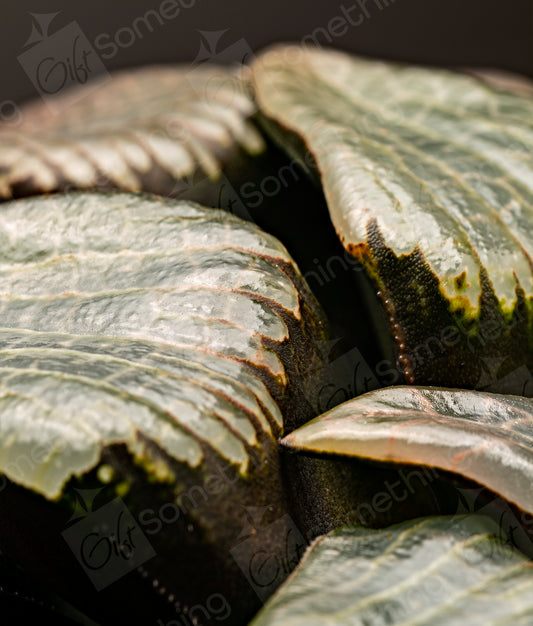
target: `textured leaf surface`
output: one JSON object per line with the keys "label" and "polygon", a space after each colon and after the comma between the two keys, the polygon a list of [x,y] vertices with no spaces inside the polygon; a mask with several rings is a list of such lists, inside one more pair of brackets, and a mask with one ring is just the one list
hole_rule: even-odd
{"label": "textured leaf surface", "polygon": [[[255,226],[225,213],[194,204],[132,194],[94,192],[44,196],[5,203],[0,209],[0,473],[3,479],[0,549],[39,580],[45,578],[57,592],[100,623],[146,623],[157,615],[166,622],[199,606],[208,594],[222,594],[235,621],[245,621],[256,611],[259,600],[244,576],[246,553],[265,541],[272,551],[281,550],[293,528],[282,481],[277,442],[286,421],[303,422],[310,418],[311,403],[305,401],[311,373],[317,367],[325,320],[292,259],[278,241]],[[62,535],[66,528],[76,537],[72,519],[90,514],[90,505],[77,506],[80,494],[98,494],[97,515],[118,498],[137,522],[136,539],[147,529],[151,559],[98,594]],[[249,527],[249,510],[262,512],[258,519],[268,530],[250,537],[240,562],[230,552],[242,541],[242,529]],[[272,582],[271,591],[289,573],[285,571]]]}
{"label": "textured leaf surface", "polygon": [[[172,457],[194,467],[202,463],[202,443],[208,443],[221,457],[247,471],[250,449],[257,446],[257,429],[275,438],[282,430],[282,416],[264,380],[283,391],[289,384],[286,364],[280,355],[281,347],[290,341],[290,325],[302,323],[302,298],[297,287],[298,275],[288,254],[276,240],[242,221],[195,206],[124,195],[84,194],[31,200],[5,205],[1,212],[0,295],[0,349],[1,429],[0,468],[12,479],[55,498],[66,480],[96,465],[103,445],[125,441],[133,452],[139,447],[138,433],[150,437]],[[12,462],[29,447],[39,444],[49,452],[30,474]]]}
{"label": "textured leaf surface", "polygon": [[0,196],[4,198],[53,191],[59,189],[118,188],[131,191],[143,190],[164,193],[171,193],[177,181],[184,181],[181,192],[202,178],[218,179],[227,159],[241,150],[255,155],[264,149],[264,141],[247,119],[253,111],[253,106],[237,73],[222,67],[174,67],[154,66],[118,73],[102,85],[96,87],[90,84],[57,96],[53,103],[39,101],[21,108],[20,119],[0,127]]}
{"label": "textured leaf surface", "polygon": [[380,624],[431,625],[472,624],[530,624],[533,614],[533,572],[531,562],[502,541],[497,525],[487,518],[479,516],[424,518],[381,530],[342,528],[318,540],[308,551],[298,568],[257,617],[252,624],[350,624],[357,625]]}
{"label": "textured leaf surface", "polygon": [[254,64],[254,86],[258,103],[270,122],[276,123],[278,141],[295,150],[288,133],[297,133],[316,161],[333,222],[345,248],[362,261],[377,288],[390,317],[392,330],[407,381],[473,387],[479,382],[482,364],[471,355],[511,358],[505,374],[530,362],[533,237],[533,100],[530,96],[494,89],[469,76],[444,71],[399,66],[349,57],[341,53],[282,47],[263,54]]}
{"label": "textured leaf surface", "polygon": [[488,487],[527,512],[533,513],[533,401],[527,398],[470,391],[432,388],[392,387],[368,393],[345,403],[320,416],[284,438],[282,444],[298,450],[362,457],[382,461],[428,465],[458,473]]}

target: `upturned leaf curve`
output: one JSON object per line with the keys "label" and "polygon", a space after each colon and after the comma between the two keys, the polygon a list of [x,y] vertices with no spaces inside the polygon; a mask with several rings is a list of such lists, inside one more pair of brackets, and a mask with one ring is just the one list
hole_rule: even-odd
{"label": "upturned leaf curve", "polygon": [[371,624],[447,625],[458,624],[530,624],[533,613],[533,568],[531,562],[509,545],[494,522],[482,516],[450,516],[419,519],[380,530],[344,527],[318,539],[308,550],[298,567],[252,622],[254,626],[283,623],[289,625],[351,624],[355,626]]}
{"label": "upturned leaf curve", "polygon": [[283,446],[302,451],[358,457],[388,462],[428,465],[447,471],[455,472],[487,487],[527,512],[533,515],[533,495],[531,489],[533,478],[533,400],[522,397],[463,390],[403,386],[382,389],[365,394],[338,406],[301,427],[282,440]]}
{"label": "upturned leaf curve", "polygon": [[533,237],[530,225],[533,215],[533,97],[493,88],[472,77],[443,70],[416,68],[360,59],[338,52],[286,46],[266,51],[253,65],[253,88],[267,127],[282,146],[303,158],[306,149],[315,161],[335,228],[346,249],[364,264],[390,319],[390,329],[406,382],[474,388],[489,387],[486,383],[487,359],[500,358],[498,378],[510,377],[509,392],[521,394],[532,362]]}
{"label": "upturned leaf curve", "polygon": [[[264,508],[264,521],[278,521],[279,542],[290,527],[276,441],[286,423],[308,420],[311,404],[305,401],[311,373],[316,367],[326,322],[298,270],[281,244],[255,226],[222,212],[187,203],[131,194],[94,192],[34,198],[3,204],[0,215],[0,473],[11,481],[1,494],[5,526],[0,534],[0,547],[33,573],[41,567],[19,543],[27,540],[41,560],[52,562],[47,575],[67,597],[83,589],[81,610],[115,620],[121,611],[120,594],[149,585],[138,596],[147,606],[131,601],[128,610],[152,616],[155,609],[171,616],[200,601],[206,593],[223,593],[233,607],[235,621],[251,615],[259,600],[241,573],[245,565],[229,558],[247,524],[248,507]],[[156,554],[141,568],[109,592],[115,601],[85,589],[90,583],[60,537],[73,513],[74,488],[96,489],[106,501],[120,496],[144,528],[160,527],[150,538]],[[171,509],[173,522],[163,524],[156,511]],[[43,525],[33,528],[30,520],[43,518]],[[21,537],[14,529],[26,529]]]}
{"label": "upturned leaf curve", "polygon": [[186,199],[203,182],[207,196],[216,195],[209,185],[214,188],[226,166],[241,163],[265,150],[264,140],[248,119],[255,110],[239,71],[213,65],[185,66],[152,66],[114,73],[105,81],[75,88],[44,102],[36,101],[22,107],[16,120],[0,125],[0,198],[10,198],[61,190],[116,188],[128,191],[147,191]]}

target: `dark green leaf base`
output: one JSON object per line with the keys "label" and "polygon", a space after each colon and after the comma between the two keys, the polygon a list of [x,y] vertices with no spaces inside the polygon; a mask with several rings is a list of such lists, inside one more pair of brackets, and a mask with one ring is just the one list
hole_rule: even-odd
{"label": "dark green leaf base", "polygon": [[367,225],[368,238],[366,244],[347,245],[348,250],[363,263],[375,287],[389,318],[391,335],[397,355],[397,366],[403,373],[405,382],[412,384],[454,387],[520,395],[533,396],[532,357],[533,335],[532,331],[533,303],[525,298],[523,288],[517,283],[515,291],[516,300],[511,309],[503,311],[484,270],[480,272],[482,290],[479,301],[478,316],[471,318],[460,301],[454,302],[447,299],[442,290],[439,279],[431,269],[418,249],[407,255],[398,256],[385,243],[375,220]]}

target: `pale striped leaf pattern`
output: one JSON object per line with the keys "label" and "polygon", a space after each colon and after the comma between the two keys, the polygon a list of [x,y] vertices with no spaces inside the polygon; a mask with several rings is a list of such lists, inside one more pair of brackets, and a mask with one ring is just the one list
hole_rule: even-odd
{"label": "pale striped leaf pattern", "polygon": [[[494,89],[474,77],[446,71],[401,66],[351,57],[338,52],[282,47],[264,53],[254,64],[254,85],[257,101],[278,141],[293,151],[298,144],[290,139],[290,134],[297,134],[316,161],[334,225],[345,247],[364,264],[386,308],[406,381],[422,384],[479,387],[484,356],[507,359],[504,375],[531,364],[533,276],[533,237],[530,225],[533,218],[533,104],[532,95]],[[515,393],[523,381],[517,376]]]}
{"label": "pale striped leaf pattern", "polygon": [[[302,307],[317,309],[309,293],[302,295],[297,287],[304,284],[286,251],[274,238],[235,218],[194,205],[123,195],[82,194],[34,199],[6,205],[1,212],[2,248],[0,255],[0,374],[3,404],[1,469],[12,479],[56,498],[66,480],[95,466],[104,445],[125,441],[134,453],[138,431],[157,442],[171,457],[197,467],[203,458],[200,442],[208,443],[222,458],[247,472],[250,449],[257,446],[257,429],[272,438],[279,435],[283,426],[281,412],[271,393],[280,398],[289,384],[289,368],[280,353],[299,324],[303,324]],[[15,460],[33,441],[56,456],[54,464],[37,464],[31,473],[18,474]],[[33,434],[29,425],[39,416],[43,426]]]}
{"label": "pale striped leaf pattern", "polygon": [[283,439],[283,445],[302,451],[358,457],[388,462],[428,465],[456,473],[482,484],[529,513],[533,513],[533,400],[522,397],[461,390],[401,386],[374,391],[347,402],[316,418]]}
{"label": "pale striped leaf pattern", "polygon": [[248,119],[254,110],[238,71],[216,66],[152,66],[116,73],[101,86],[86,85],[57,96],[54,104],[37,101],[23,107],[17,122],[0,126],[0,197],[8,198],[58,190],[101,188],[116,188],[132,191],[146,190],[168,195],[175,191],[186,197],[187,189],[202,180],[218,180],[228,160],[237,159],[239,154],[254,155],[264,151],[264,141]]}
{"label": "pale striped leaf pattern", "polygon": [[274,624],[315,626],[329,624],[349,624],[353,626],[395,624],[407,626],[472,624],[481,625],[530,624],[533,617],[533,564],[508,544],[495,523],[482,516],[456,516],[419,519],[381,530],[346,527],[318,539],[308,551],[291,577],[253,621],[254,626]]}
{"label": "pale striped leaf pattern", "polygon": [[[294,262],[280,243],[254,225],[221,211],[194,204],[120,192],[83,192],[36,197],[4,203],[0,211],[0,466],[3,521],[0,548],[33,576],[42,577],[41,561],[47,561],[47,574],[56,591],[100,623],[146,623],[158,614],[165,622],[199,604],[206,594],[224,594],[236,621],[248,620],[258,608],[259,599],[243,574],[246,564],[229,557],[249,524],[248,509],[264,511],[265,524],[276,523],[268,546],[281,551],[294,525],[289,515],[277,444],[286,424],[301,424],[311,417],[313,372],[319,368],[326,321]],[[145,528],[150,540],[150,559],[105,593],[96,594],[75,555],[66,545],[61,534],[78,514],[76,493],[98,493],[100,510],[119,497],[138,523],[136,539]],[[265,537],[258,532],[246,545],[255,552]],[[282,583],[286,570],[274,582]]]}

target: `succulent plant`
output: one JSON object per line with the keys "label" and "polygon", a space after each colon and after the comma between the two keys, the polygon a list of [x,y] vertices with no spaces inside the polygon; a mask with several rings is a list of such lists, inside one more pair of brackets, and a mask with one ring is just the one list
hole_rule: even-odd
{"label": "succulent plant", "polygon": [[72,189],[116,188],[131,191],[152,191],[165,195],[185,193],[198,185],[198,178],[207,179],[205,185],[217,179],[229,165],[247,155],[249,159],[265,150],[265,141],[248,121],[254,106],[238,73],[221,67],[199,67],[193,71],[179,67],[154,66],[116,74],[106,88],[94,91],[92,84],[59,96],[56,109],[38,103],[26,105],[20,120],[3,126],[0,141],[2,147],[0,193],[5,198]]}
{"label": "succulent plant", "polygon": [[25,107],[20,125],[0,127],[0,294],[0,610],[4,618],[53,619],[59,624],[142,624],[269,623],[528,623],[533,614],[531,558],[533,402],[533,235],[533,99],[529,90],[466,74],[359,59],[338,52],[283,45],[262,53],[249,67],[156,67],[122,73],[105,85],[62,95],[65,113],[56,117],[38,102]]}
{"label": "succulent plant", "polygon": [[[340,53],[304,51],[291,47],[271,50],[255,64],[254,83],[257,100],[269,126],[276,126],[276,136],[282,145],[288,133],[297,135],[299,151],[307,150],[316,162],[316,174],[322,181],[333,223],[344,247],[364,265],[390,321],[390,335],[407,383],[477,387],[482,376],[483,358],[502,358],[502,374],[508,375],[506,392],[520,393],[528,379],[521,368],[531,368],[532,267],[533,239],[530,223],[533,216],[532,99],[492,90],[473,78],[449,72],[397,66],[354,59]],[[298,63],[286,63],[291,56],[300,58]]]}
{"label": "succulent plant", "polygon": [[340,624],[399,623],[403,621],[416,624],[460,624],[511,623],[529,624],[533,612],[531,566],[530,561],[507,545],[498,542],[499,528],[493,521],[481,516],[458,516],[451,517],[433,517],[414,520],[385,529],[341,528],[318,539],[305,556],[298,570],[252,623],[256,624],[305,623],[313,624],[336,623]]}

